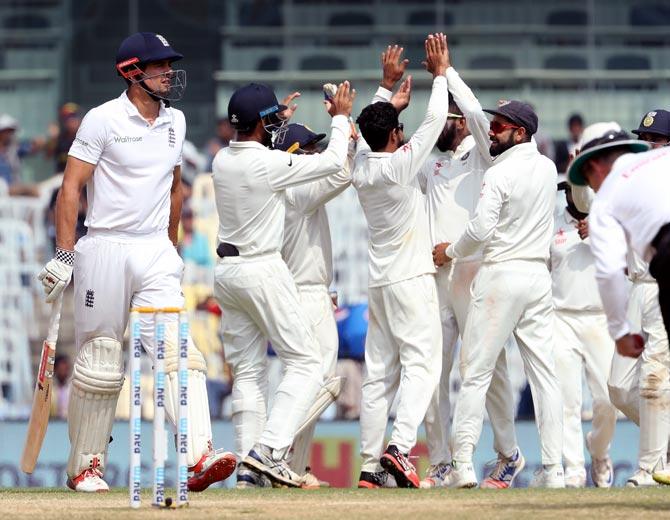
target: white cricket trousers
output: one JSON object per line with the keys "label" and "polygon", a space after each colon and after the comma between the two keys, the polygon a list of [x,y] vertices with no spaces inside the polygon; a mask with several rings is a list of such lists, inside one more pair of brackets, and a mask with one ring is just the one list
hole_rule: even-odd
{"label": "white cricket trousers", "polygon": [[[321,362],[322,381],[324,382],[335,374],[338,350],[338,336],[334,313],[334,307],[327,285],[297,285],[298,291],[303,310],[312,328],[319,347],[318,355]],[[301,474],[305,472],[305,468],[309,465],[309,458],[312,441],[316,427],[316,420],[295,438],[292,449],[292,454],[290,463],[293,470]]]}
{"label": "white cricket trousers", "polygon": [[639,467],[649,472],[665,467],[670,431],[670,405],[669,398],[670,356],[667,333],[664,326],[658,301],[658,287],[655,281],[638,281],[633,283],[629,300],[628,319],[633,333],[642,333],[646,338],[645,349],[639,359],[624,357],[615,352],[608,382],[609,394],[613,404],[640,427]]}
{"label": "white cricket trousers", "polygon": [[398,403],[389,444],[395,444],[402,453],[409,453],[416,443],[417,430],[423,419],[440,377],[442,343],[438,301],[434,274],[427,274],[384,286],[369,288],[369,321],[365,347],[365,371],[363,384],[360,422],[361,430],[361,441],[362,471],[378,472],[382,470],[379,460],[384,449],[384,437],[390,409],[397,392]]}
{"label": "white cricket trousers", "polygon": [[[122,345],[131,307],[184,307],[181,285],[184,264],[165,231],[149,235],[90,230],[75,246],[74,289],[75,340],[78,353],[82,354],[82,346],[91,340],[102,337],[112,338]],[[188,461],[190,466],[195,465],[203,454],[209,452],[212,437],[205,378],[206,371],[204,359],[189,336],[189,360],[196,360],[199,368],[189,371],[189,442]],[[154,315],[142,314],[140,318],[141,342],[146,352],[153,357],[154,347]],[[176,420],[176,408],[169,404],[175,402],[177,389],[176,378],[167,378],[166,417],[174,429]],[[70,419],[71,440],[75,436],[74,431],[79,431],[79,438],[88,435],[99,418],[82,417],[78,426]],[[165,314],[164,321],[175,326],[168,328],[176,333],[168,342],[176,346],[177,314]],[[109,436],[103,429],[100,434],[107,444]],[[90,352],[83,355],[94,359],[98,353]],[[70,400],[76,407],[79,401]],[[72,448],[77,449],[74,442]]]}
{"label": "white cricket trousers", "polygon": [[[459,261],[455,260],[438,269],[436,276],[442,331],[442,367],[440,381],[436,391],[430,403],[424,420],[430,465],[450,462],[452,457],[449,442],[451,413],[450,398],[450,376],[454,360],[458,337],[465,328],[468,308],[471,297],[471,284],[480,266],[480,262],[476,260]],[[496,365],[486,400],[486,407],[494,434],[494,450],[506,457],[512,456],[517,444],[514,427],[514,398],[507,370],[505,350],[503,350]]]}
{"label": "white cricket trousers", "polygon": [[461,369],[463,380],[455,408],[452,441],[454,461],[470,462],[481,433],[486,396],[495,366],[509,336],[513,333],[518,344],[533,396],[535,415],[540,437],[542,464],[560,464],[562,459],[562,402],[553,359],[553,325],[550,275],[544,262],[536,261],[513,260],[499,263],[483,263],[473,283],[471,301],[463,341],[463,352],[461,356]]}
{"label": "white cricket trousers", "polygon": [[[310,324],[303,310],[294,280],[278,252],[264,255],[229,257],[224,258],[216,265],[214,294],[222,309],[222,330],[225,358],[231,367],[233,376],[232,407],[236,455],[242,459],[257,441],[276,450],[286,449],[292,444],[295,433],[306,417],[307,412],[315,397],[322,379],[320,350]],[[267,417],[267,345],[268,339],[285,367],[285,372],[277,389],[272,408]]]}
{"label": "white cricket trousers", "polygon": [[610,444],[616,427],[616,409],[610,401],[607,386],[607,380],[614,352],[614,343],[609,335],[606,317],[603,312],[573,311],[556,309],[554,315],[554,354],[557,374],[561,387],[563,402],[563,456],[566,476],[586,476],[581,412],[582,408],[582,372],[586,373],[586,380],[593,399],[593,413],[591,437],[591,450],[594,457],[600,460],[608,457]]}

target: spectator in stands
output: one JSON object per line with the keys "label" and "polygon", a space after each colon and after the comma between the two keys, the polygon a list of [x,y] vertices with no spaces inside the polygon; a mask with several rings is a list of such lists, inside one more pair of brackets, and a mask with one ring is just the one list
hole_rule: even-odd
{"label": "spectator in stands", "polygon": [[198,266],[205,267],[213,267],[213,254],[210,250],[207,238],[204,234],[196,230],[193,225],[194,219],[193,211],[188,207],[183,210],[181,221],[183,232],[179,245],[180,255],[185,263],[192,263]]}
{"label": "spectator in stands", "polygon": [[66,419],[69,401],[70,385],[70,379],[72,372],[72,364],[70,358],[66,355],[60,354],[55,357],[54,366],[53,388],[51,408],[51,416],[61,419]]}
{"label": "spectator in stands", "polygon": [[49,130],[49,139],[46,145],[46,155],[55,159],[55,172],[60,173],[64,171],[67,160],[68,152],[73,142],[82,120],[79,105],[72,102],[68,102],[61,106],[59,110],[59,120],[57,125],[53,125]]}
{"label": "spectator in stands", "polygon": [[210,172],[212,168],[212,163],[215,156],[220,149],[228,147],[229,143],[235,137],[235,130],[226,116],[217,120],[216,136],[209,141],[206,146],[207,162],[207,166],[206,171]]}
{"label": "spectator in stands", "polygon": [[557,167],[557,172],[565,172],[571,156],[575,156],[575,151],[584,129],[584,121],[581,115],[577,113],[573,113],[569,118],[567,123],[569,134],[568,140],[556,141],[555,163]]}
{"label": "spectator in stands", "polygon": [[18,121],[8,114],[0,114],[0,184],[6,184],[7,188],[0,191],[7,191],[11,195],[19,195],[38,196],[38,192],[36,187],[31,185],[21,183],[21,159],[26,156],[31,154],[41,148],[43,144],[39,139],[29,140],[19,142],[16,138],[16,133],[19,127]]}

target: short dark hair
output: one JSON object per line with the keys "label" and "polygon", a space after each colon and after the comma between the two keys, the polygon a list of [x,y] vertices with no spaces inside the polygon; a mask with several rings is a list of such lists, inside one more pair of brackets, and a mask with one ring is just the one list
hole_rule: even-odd
{"label": "short dark hair", "polygon": [[584,121],[581,115],[577,113],[573,113],[569,118],[568,121],[568,125],[569,127],[575,124],[579,124],[580,126],[584,126]]}
{"label": "short dark hair", "polygon": [[448,97],[448,103],[449,111],[456,114],[463,115],[463,113],[461,109],[456,102],[451,92],[449,92]]}
{"label": "short dark hair", "polygon": [[377,102],[364,108],[356,121],[359,126],[363,137],[370,147],[373,152],[381,150],[385,147],[388,142],[389,136],[392,131],[399,126],[398,114],[394,106],[389,102]]}

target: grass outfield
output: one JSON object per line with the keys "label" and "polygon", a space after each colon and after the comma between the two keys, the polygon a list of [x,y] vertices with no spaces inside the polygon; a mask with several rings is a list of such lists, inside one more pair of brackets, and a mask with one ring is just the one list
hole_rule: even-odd
{"label": "grass outfield", "polygon": [[[572,520],[576,518],[618,518],[631,520],[645,514],[655,518],[670,517],[670,490],[666,488],[636,489],[533,490],[527,489],[501,490],[385,490],[327,489],[310,491],[296,490],[211,490],[202,494],[191,494],[190,507],[180,510],[160,510],[150,507],[150,491],[143,493],[143,505],[140,511],[131,511],[128,507],[128,495],[126,490],[118,489],[106,494],[92,495],[79,494],[59,489],[0,489],[0,507],[6,519],[23,518],[109,519],[136,518],[238,518],[319,519],[351,520],[355,518],[399,518],[412,519],[427,515],[443,517],[489,519],[514,518],[559,518],[563,520]],[[171,491],[166,496],[175,496]]]}

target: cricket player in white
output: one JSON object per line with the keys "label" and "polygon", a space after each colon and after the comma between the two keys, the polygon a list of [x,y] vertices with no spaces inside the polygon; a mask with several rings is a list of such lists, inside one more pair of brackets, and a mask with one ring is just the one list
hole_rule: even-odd
{"label": "cricket player in white", "polygon": [[[302,478],[288,467],[287,458],[296,433],[305,419],[322,382],[321,354],[312,327],[305,313],[293,278],[280,254],[284,237],[287,189],[340,172],[345,165],[350,129],[348,120],[354,97],[346,81],[338,90],[331,104],[332,126],[330,145],[322,154],[297,155],[267,148],[271,143],[271,133],[282,124],[281,115],[287,107],[280,105],[271,89],[265,85],[251,84],[236,90],[229,103],[229,119],[238,131],[236,140],[216,155],[213,164],[215,195],[220,220],[219,239],[227,250],[215,270],[215,295],[223,311],[222,327],[225,356],[233,371],[233,417],[236,450],[247,469],[264,474],[275,483],[295,487],[302,485]],[[267,417],[267,382],[266,353],[267,339],[271,342],[286,370],[275,396],[273,407]]]}
{"label": "cricket player in white", "polygon": [[[124,377],[122,343],[131,307],[184,307],[180,284],[184,266],[175,248],[181,209],[181,150],[186,129],[184,113],[169,106],[169,101],[180,99],[185,85],[185,71],[171,69],[171,63],[182,58],[160,34],[136,33],[122,42],[116,58],[117,72],[126,80],[128,87],[119,97],[89,111],[84,119],[71,148],[56,206],[57,217],[56,258],[50,261],[40,275],[49,301],[54,301],[68,284],[74,268],[75,278],[75,331],[77,355],[74,365],[68,415],[71,448],[67,468],[68,486],[77,491],[96,492],[109,490],[103,478],[116,405]],[[214,452],[207,401],[205,360],[189,337],[189,445],[188,462],[193,475],[188,482],[189,490],[201,491],[214,482],[225,479],[235,470],[235,457],[229,452]],[[177,363],[177,316],[168,316],[166,320],[166,413],[173,427],[176,419],[178,396]],[[87,187],[88,208],[86,222],[89,233],[75,244],[75,227],[81,189]],[[142,344],[151,355],[153,347],[153,320],[144,317],[141,321]]]}
{"label": "cricket player in white", "polygon": [[463,258],[473,254],[483,245],[483,263],[473,282],[472,295],[463,341],[461,360],[462,384],[455,408],[452,437],[454,478],[476,481],[471,457],[481,432],[485,398],[498,357],[511,333],[515,334],[533,395],[542,451],[542,467],[530,485],[552,487],[564,487],[564,478],[562,464],[562,402],[553,359],[551,280],[547,267],[555,204],[556,168],[550,160],[540,154],[531,138],[537,129],[537,117],[530,106],[518,101],[504,101],[494,110],[484,110],[495,115],[490,124],[491,155],[496,156],[494,164],[485,174],[481,197],[474,216],[459,239],[445,249],[444,244],[434,250],[435,265],[442,265],[454,258]]}
{"label": "cricket player in white", "polygon": [[587,434],[586,444],[591,456],[591,474],[594,485],[598,487],[611,487],[613,480],[613,468],[609,453],[609,448],[616,424],[616,410],[609,399],[607,380],[614,352],[614,344],[607,331],[607,324],[595,278],[595,268],[588,238],[577,229],[588,216],[578,211],[573,202],[570,188],[563,179],[558,188],[566,190],[567,206],[563,205],[562,210],[556,220],[550,251],[550,260],[554,309],[554,354],[557,374],[561,387],[563,399],[563,451],[566,487],[584,487],[586,483],[585,461],[582,445],[582,373],[586,372],[586,379],[593,398],[592,431]]}
{"label": "cricket player in white", "polygon": [[[304,312],[311,324],[320,349],[323,382],[322,393],[318,397],[320,413],[338,397],[340,388],[340,378],[334,378],[338,351],[338,336],[334,313],[334,304],[329,291],[333,278],[332,248],[330,230],[325,204],[351,185],[351,173],[356,144],[352,127],[352,135],[349,141],[347,160],[343,169],[338,173],[313,182],[286,189],[286,214],[282,255],[295,281]],[[297,154],[317,153],[317,144],[326,134],[316,134],[303,125],[291,124],[275,141],[275,148]],[[312,440],[319,415],[315,414],[294,441],[289,465],[298,473],[311,477],[310,473],[306,473]],[[318,480],[311,478],[308,486],[319,486]]]}
{"label": "cricket player in white", "polygon": [[[668,382],[670,361],[667,334],[664,329],[658,299],[658,286],[650,275],[644,258],[650,259],[654,253],[650,245],[659,229],[670,219],[666,198],[668,186],[667,166],[670,162],[670,150],[664,147],[647,153],[650,143],[631,140],[618,124],[611,122],[591,125],[585,131],[580,144],[580,153],[572,162],[568,170],[570,182],[578,186],[588,185],[598,193],[591,204],[590,227],[591,244],[596,260],[596,274],[608,321],[610,334],[616,341],[617,346],[608,383],[612,402],[640,427],[639,469],[627,480],[627,486],[636,487],[655,485],[651,473],[658,472],[660,482],[668,481],[666,462],[669,428]],[[633,285],[629,292],[623,269],[627,269]],[[621,211],[627,204],[635,207]],[[638,156],[628,152],[646,152]]]}
{"label": "cricket player in white", "polygon": [[[418,180],[426,196],[432,245],[456,241],[463,232],[468,221],[474,214],[478,202],[485,172],[493,163],[489,150],[489,121],[475,96],[449,62],[446,74],[449,92],[453,98],[450,102],[448,120],[437,142],[438,149],[444,153],[426,163],[419,173]],[[449,485],[456,487],[468,487],[477,483],[448,479],[452,458],[449,446],[449,426],[451,417],[450,394],[450,378],[458,337],[465,328],[472,281],[481,263],[481,249],[471,256],[453,261],[439,268],[436,277],[440,307],[443,343],[441,381],[425,417],[426,438],[431,466],[420,486],[427,487]],[[497,362],[487,396],[486,406],[494,434],[494,448],[498,454],[498,462],[480,487],[502,488],[511,487],[516,476],[523,470],[525,462],[518,448],[514,428],[514,399],[507,371],[507,359],[503,349]]]}
{"label": "cricket player in white", "polygon": [[[429,35],[426,41],[426,68],[434,77],[426,117],[408,143],[403,144],[402,126],[398,121],[398,111],[407,107],[411,85],[411,75],[401,85],[396,104],[387,102],[378,94],[357,119],[361,133],[352,181],[367,220],[369,233],[369,325],[365,348],[366,371],[362,389],[361,422],[361,454],[363,458],[359,487],[373,488],[385,485],[382,467],[394,477],[399,487],[419,487],[419,478],[408,457],[416,442],[417,431],[438,382],[441,368],[441,330],[427,215],[422,194],[416,177],[420,168],[426,161],[446,121],[448,106],[448,94],[446,82],[446,37],[440,35]],[[389,444],[384,452],[384,438],[389,410],[397,392],[398,406]]]}

